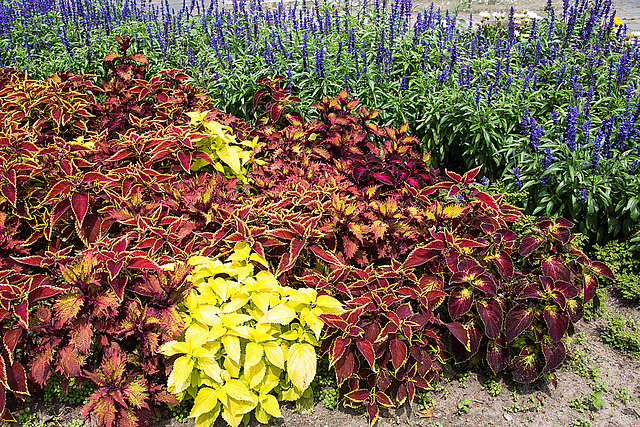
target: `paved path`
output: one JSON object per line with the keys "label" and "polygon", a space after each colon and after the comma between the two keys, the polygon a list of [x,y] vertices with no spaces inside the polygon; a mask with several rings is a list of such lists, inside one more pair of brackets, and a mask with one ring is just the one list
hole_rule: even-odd
{"label": "paved path", "polygon": [[[546,0],[492,0],[480,1],[476,0],[472,2],[472,7],[475,12],[479,12],[486,10],[492,12],[501,9],[509,10],[511,4],[515,5],[516,9],[521,8],[521,13],[525,10],[532,10],[541,14],[543,9],[546,4]],[[613,7],[617,12],[617,16],[621,18],[627,25],[628,31],[640,31],[640,0],[614,0]],[[452,9],[460,2],[456,0],[414,0],[414,5],[420,6],[418,3],[423,3],[428,7],[432,1],[437,4],[442,5],[443,8],[448,8]],[[170,7],[178,10],[182,8],[183,0],[168,0]],[[553,3],[557,5],[555,10],[561,10],[562,0],[554,0]],[[165,0],[150,0],[152,4],[160,5]],[[278,3],[280,0],[262,0],[268,3]],[[208,8],[209,0],[205,0],[204,3]],[[186,0],[187,5],[191,5],[191,0]],[[292,2],[292,0],[283,0],[285,3]],[[225,0],[226,3],[231,4],[231,0]],[[223,0],[219,0],[221,5]]]}

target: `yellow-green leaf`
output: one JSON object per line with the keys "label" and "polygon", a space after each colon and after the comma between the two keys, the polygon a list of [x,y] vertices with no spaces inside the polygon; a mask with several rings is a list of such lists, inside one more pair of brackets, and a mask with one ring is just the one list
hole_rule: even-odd
{"label": "yellow-green leaf", "polygon": [[197,417],[205,413],[212,411],[215,407],[218,402],[218,400],[215,394],[215,389],[207,387],[202,387],[199,391],[195,399],[193,407],[191,413],[188,417]]}
{"label": "yellow-green leaf", "polygon": [[234,173],[239,174],[241,173],[241,166],[239,157],[237,152],[231,146],[226,145],[217,150],[217,153],[221,160],[231,167]]}
{"label": "yellow-green leaf", "polygon": [[281,347],[277,343],[273,342],[267,342],[262,345],[265,353],[269,362],[280,369],[284,369],[284,360],[285,362],[284,354]]}
{"label": "yellow-green leaf", "polygon": [[168,381],[168,387],[173,388],[175,393],[178,393],[186,389],[189,385],[191,373],[194,365],[194,359],[189,356],[182,356],[175,360],[173,365],[173,369],[170,374]]}
{"label": "yellow-green leaf", "polygon": [[221,409],[219,401],[211,412],[205,413],[197,417],[195,423],[196,427],[210,427],[214,424],[218,417]]}
{"label": "yellow-green leaf", "polygon": [[327,295],[319,295],[316,301],[316,305],[321,308],[323,313],[336,314],[340,314],[344,312],[342,305],[338,300]]}
{"label": "yellow-green leaf", "polygon": [[245,375],[249,382],[249,386],[252,390],[258,387],[265,377],[266,369],[264,361],[260,360],[257,364],[254,365],[249,368],[245,368]]}
{"label": "yellow-green leaf", "polygon": [[221,373],[221,369],[217,361],[214,357],[208,357],[206,358],[199,358],[198,361],[199,368],[208,376],[217,382],[222,383]]}
{"label": "yellow-green leaf", "polygon": [[235,363],[239,364],[240,362],[241,351],[239,339],[238,337],[231,335],[226,335],[222,337],[222,342],[225,349],[230,359],[234,361]]}
{"label": "yellow-green leaf", "polygon": [[283,325],[287,325],[296,317],[296,313],[294,309],[284,304],[280,304],[270,309],[267,313],[261,320],[262,323],[277,323]]}
{"label": "yellow-green leaf", "polygon": [[293,384],[301,390],[305,390],[308,387],[315,376],[316,372],[316,355],[314,347],[305,343],[295,343],[289,348],[287,362],[287,372]]}
{"label": "yellow-green leaf", "polygon": [[252,402],[254,401],[252,397],[251,393],[247,387],[243,383],[236,379],[231,380],[226,382],[224,386],[227,395],[233,398],[238,400],[242,400]]}
{"label": "yellow-green leaf", "polygon": [[250,342],[246,344],[245,355],[245,369],[249,368],[257,363],[263,358],[264,352],[262,345],[258,343],[254,342]]}
{"label": "yellow-green leaf", "polygon": [[270,415],[274,417],[282,418],[283,417],[281,413],[277,399],[272,395],[268,393],[260,402],[262,408]]}

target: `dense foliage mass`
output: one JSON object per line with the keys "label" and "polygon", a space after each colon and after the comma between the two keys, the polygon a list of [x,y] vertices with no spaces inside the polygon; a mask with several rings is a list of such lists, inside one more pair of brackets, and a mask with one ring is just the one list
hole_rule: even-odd
{"label": "dense foliage mass", "polygon": [[[268,11],[258,3],[194,15],[146,15],[134,2],[97,8],[92,2],[1,4],[2,42],[30,70],[3,69],[0,73],[0,347],[1,419],[10,420],[18,398],[41,391],[51,378],[92,383],[83,411],[104,427],[149,425],[159,405],[191,397],[198,425],[211,425],[219,415],[235,426],[252,411],[260,422],[279,415],[277,400],[303,399],[315,371],[315,344],[333,367],[344,404],[365,407],[372,424],[382,408],[413,401],[417,390],[432,388],[446,363],[485,363],[493,372],[508,371],[521,383],[547,378],[556,384],[555,371],[566,356],[563,338],[583,315],[584,304],[597,300],[598,275],[614,278],[604,263],[591,260],[574,245],[573,222],[553,216],[525,223],[523,213],[477,179],[483,174],[532,189],[531,199],[547,213],[568,212],[594,237],[629,233],[638,218],[635,168],[637,141],[634,85],[627,83],[636,73],[636,47],[611,31],[608,3],[568,6],[557,22],[551,10],[544,22],[517,28],[513,16],[506,27],[458,28],[454,18],[432,10],[419,15],[412,34],[407,24],[408,4],[397,2],[390,14],[378,8],[356,15],[330,7]],[[626,55],[626,69],[609,77],[610,95],[593,81],[588,116],[596,139],[575,137],[577,107],[569,102],[565,116],[550,110],[545,88],[581,81],[579,68],[560,79],[556,69],[570,49],[581,49],[597,65],[604,54],[612,65]],[[168,39],[158,39],[151,22],[175,29],[177,43],[192,43],[190,53],[203,59],[203,74],[217,75],[211,94],[249,122],[218,110],[210,96],[179,69],[158,70],[172,54]],[[95,75],[66,71],[37,81],[30,77],[58,67],[46,61],[44,45],[54,51],[60,39],[68,56],[107,46],[76,35],[137,30],[134,36],[114,36],[119,49],[75,63]],[[585,189],[578,172],[588,166],[592,183],[621,206],[586,196],[571,210],[562,195],[563,188]],[[202,32],[220,59],[204,63],[208,47],[183,38],[185,28]],[[470,125],[452,114],[467,111],[464,121],[495,114],[502,128]],[[542,158],[565,165],[572,182],[560,185],[562,167],[547,165],[540,182],[534,173]],[[611,208],[618,223],[585,214],[575,207]],[[623,104],[624,127],[601,115]],[[59,23],[64,34],[38,42],[33,38]],[[282,76],[264,78],[253,71],[262,61],[272,74],[286,66]],[[548,112],[561,139],[539,125]],[[368,34],[358,20],[366,16],[380,26]],[[394,96],[393,84],[416,109],[410,111]],[[623,186],[607,189],[598,176],[610,177]],[[254,80],[237,79],[241,60]],[[580,100],[583,93],[572,87],[572,96],[557,89],[556,95]],[[595,149],[599,155],[596,164],[583,164]],[[576,31],[594,44],[577,45]],[[551,149],[551,141],[562,145],[564,157]],[[438,102],[445,92],[452,99],[446,108]],[[305,86],[310,75],[325,86]],[[515,103],[510,113],[493,103]],[[620,90],[629,95],[622,104],[614,97]],[[516,147],[517,163],[505,174]],[[368,49],[380,45],[380,61]],[[160,57],[151,43],[163,43]],[[316,49],[314,68],[308,49]],[[292,49],[300,38],[303,52]],[[343,81],[329,73],[345,73]]]}
{"label": "dense foliage mass", "polygon": [[624,23],[616,16],[610,0],[565,0],[560,11],[547,6],[545,16],[498,16],[480,26],[471,19],[432,7],[413,15],[411,1],[373,2],[366,8],[320,2],[272,6],[262,1],[234,2],[225,8],[217,2],[187,2],[179,12],[134,1],[71,0],[60,2],[32,0],[4,2],[0,7],[0,59],[3,64],[27,69],[38,78],[70,68],[98,74],[107,72],[100,59],[109,51],[110,34],[134,34],[136,50],[147,53],[153,72],[165,68],[185,68],[215,97],[221,109],[245,118],[255,117],[249,101],[260,78],[280,74],[301,90],[298,111],[308,118],[316,114],[310,105],[323,95],[333,95],[344,88],[368,107],[382,109],[386,115],[377,124],[408,124],[426,152],[432,152],[431,164],[462,172],[482,164],[487,181],[503,180],[509,190],[521,188],[529,191],[523,205],[529,213],[564,216],[576,223],[580,232],[588,234],[592,242],[605,243],[609,238],[636,233],[640,216],[639,139],[640,98],[637,88],[640,38],[629,38]]}
{"label": "dense foliage mass", "polygon": [[[207,96],[183,81],[186,76],[172,69],[144,80],[147,58],[127,53],[133,39],[117,37],[120,49],[103,58],[112,73],[105,82],[80,74],[55,75],[43,81],[26,80],[20,72],[4,69],[0,88],[2,131],[2,254],[3,390],[21,398],[56,373],[66,385],[71,379],[90,380],[96,386],[82,409],[105,426],[146,425],[152,418],[154,404],[178,402],[170,393],[194,396],[200,425],[212,423],[219,413],[235,426],[254,407],[260,420],[279,413],[268,393],[275,389],[282,400],[300,398],[313,377],[308,364],[324,321],[329,327],[323,343],[347,403],[366,406],[371,422],[377,419],[380,406],[392,406],[414,399],[416,388],[431,388],[447,359],[463,362],[475,358],[497,372],[509,368],[518,381],[530,382],[543,375],[555,380],[554,371],[566,355],[561,339],[582,315],[582,305],[592,299],[597,283],[594,272],[612,276],[604,264],[592,262],[571,244],[570,221],[542,218],[522,237],[507,228],[523,215],[500,196],[489,195],[475,181],[479,168],[462,175],[431,169],[417,149],[418,140],[402,128],[375,124],[378,112],[367,109],[345,92],[315,103],[318,119],[306,120],[289,106],[297,101],[282,77],[264,81],[252,100],[261,113],[255,126],[213,109]],[[267,354],[257,325],[286,324],[279,343],[287,369],[284,381],[253,383],[261,364],[256,344]],[[277,282],[292,288],[315,288],[279,292],[281,297],[260,295]],[[230,266],[198,257],[224,254],[236,247]],[[328,293],[344,303],[348,309],[341,315],[338,306],[316,292]],[[255,336],[241,324],[250,318],[257,322]],[[159,354],[186,353],[171,364]],[[284,368],[273,352],[269,370]],[[255,262],[268,270],[250,279]],[[194,274],[187,258],[203,265]],[[251,292],[232,283],[261,287]],[[214,357],[213,348],[222,345],[225,350]],[[3,419],[11,420],[8,404]]]}

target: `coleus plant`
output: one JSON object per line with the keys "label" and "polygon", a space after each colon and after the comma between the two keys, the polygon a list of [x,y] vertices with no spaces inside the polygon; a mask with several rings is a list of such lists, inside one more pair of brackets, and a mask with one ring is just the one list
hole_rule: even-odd
{"label": "coleus plant", "polygon": [[[115,105],[120,89],[74,72],[55,76],[42,82],[26,79],[23,72],[4,70],[0,76],[0,256],[0,324],[3,340],[0,413],[5,420],[13,420],[8,408],[19,405],[10,396],[21,398],[37,390],[37,385],[44,385],[53,372],[61,374],[64,388],[72,378],[93,381],[98,388],[84,412],[94,414],[101,425],[149,425],[158,403],[177,401],[166,390],[166,369],[164,358],[155,352],[161,343],[177,338],[185,327],[176,307],[192,286],[185,278],[189,268],[179,262],[208,244],[207,238],[193,233],[195,227],[184,214],[168,215],[170,208],[178,205],[173,196],[174,183],[192,176],[191,161],[207,154],[190,142],[201,137],[189,127],[186,113],[207,106],[212,120],[233,127],[235,135],[244,141],[252,130],[249,124],[212,108],[203,91],[181,82],[187,77],[171,69],[147,80],[119,75],[111,78],[136,96],[127,98],[119,113],[128,117],[112,128],[101,117],[117,118],[104,108],[101,92]],[[129,58],[113,56],[106,61],[120,71],[119,62],[135,68],[142,57]],[[179,265],[173,272],[163,271],[160,266],[169,262]]]}
{"label": "coleus plant", "polygon": [[188,395],[195,400],[189,417],[194,417],[198,427],[212,426],[220,414],[231,425],[235,427],[253,411],[259,423],[268,423],[270,416],[281,417],[278,400],[296,400],[311,394],[308,388],[316,373],[316,346],[323,327],[322,314],[340,314],[343,310],[338,301],[326,295],[318,295],[314,289],[294,289],[281,286],[267,270],[256,271],[256,265],[266,265],[266,261],[256,253],[252,253],[249,244],[239,241],[225,263],[217,259],[196,256],[189,259],[189,265],[195,266],[190,277],[195,286],[184,302],[184,315],[188,325],[182,340],[166,342],[158,351],[167,356],[180,355],[174,361],[168,381],[168,390],[182,400]]}

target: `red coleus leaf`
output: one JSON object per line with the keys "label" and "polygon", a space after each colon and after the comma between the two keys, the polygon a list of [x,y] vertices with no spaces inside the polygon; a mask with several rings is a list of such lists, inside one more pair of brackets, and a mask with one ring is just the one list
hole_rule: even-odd
{"label": "red coleus leaf", "polygon": [[489,366],[495,375],[496,374],[501,371],[508,367],[509,361],[509,352],[508,348],[499,345],[494,341],[492,340],[488,342],[486,359]]}
{"label": "red coleus leaf", "polygon": [[[407,257],[405,261],[402,265],[402,269],[407,269],[417,267],[438,256],[438,252],[437,252],[430,248],[420,247],[413,250]],[[442,249],[444,249],[444,244],[442,244]]]}
{"label": "red coleus leaf", "polygon": [[368,400],[370,396],[370,391],[368,390],[362,389],[358,389],[345,394],[345,397],[348,399],[358,403],[362,403]]}
{"label": "red coleus leaf", "polygon": [[532,307],[528,307],[524,305],[518,305],[510,310],[505,319],[505,326],[506,338],[508,342],[512,341],[524,331],[528,328],[532,321],[534,316],[534,310]]}
{"label": "red coleus leaf", "polygon": [[28,313],[29,303],[27,299],[18,304],[11,307],[18,320],[20,326],[25,329],[28,329]]}
{"label": "red coleus leaf", "polygon": [[375,400],[381,405],[387,407],[393,407],[395,406],[392,401],[390,397],[383,392],[379,391],[375,393]]}
{"label": "red coleus leaf", "polygon": [[74,212],[78,226],[78,227],[82,227],[83,222],[88,210],[89,202],[89,197],[88,193],[75,193],[72,195],[71,202],[72,208]]}
{"label": "red coleus leaf", "polygon": [[331,360],[331,365],[334,365],[338,360],[342,358],[345,352],[351,343],[351,337],[343,337],[338,334],[332,343],[330,352]]}
{"label": "red coleus leaf", "polygon": [[563,342],[551,342],[547,340],[544,340],[541,345],[543,352],[545,360],[545,366],[541,374],[546,375],[554,371],[561,365],[564,360],[566,356],[566,350]]}
{"label": "red coleus leaf", "polygon": [[319,246],[315,245],[308,248],[314,253],[314,254],[324,261],[330,264],[340,266],[344,265],[336,256],[326,251]]}
{"label": "red coleus leaf", "polygon": [[17,328],[6,331],[3,336],[3,343],[8,353],[10,363],[13,363],[13,354],[19,340],[22,334],[22,329]]}
{"label": "red coleus leaf", "polygon": [[192,153],[190,152],[178,152],[177,155],[180,164],[182,168],[186,173],[190,173],[190,167],[192,159]]}
{"label": "red coleus leaf", "polygon": [[369,421],[369,427],[372,427],[377,421],[379,417],[379,409],[378,405],[374,404],[367,404],[366,409]]}
{"label": "red coleus leaf", "polygon": [[470,351],[470,339],[468,330],[459,322],[453,322],[449,323],[444,323],[445,326],[450,332],[464,347],[468,351]]}
{"label": "red coleus leaf", "polygon": [[585,304],[592,300],[595,294],[595,292],[598,287],[598,278],[594,275],[588,274],[584,274],[584,304]]}
{"label": "red coleus leaf", "polygon": [[470,310],[472,306],[474,298],[473,297],[473,292],[469,289],[462,287],[456,287],[451,293],[449,297],[448,303],[448,307],[451,318],[455,320],[462,316]]}
{"label": "red coleus leaf", "polygon": [[553,341],[557,343],[560,342],[566,332],[570,321],[568,316],[562,312],[560,308],[555,305],[547,305],[544,309],[544,318],[549,331],[549,335]]}
{"label": "red coleus leaf", "polygon": [[69,194],[72,184],[68,180],[63,180],[54,184],[45,197],[42,203],[47,204],[56,199],[59,195],[65,196]]}
{"label": "red coleus leaf", "polygon": [[8,199],[15,209],[16,206],[17,194],[15,186],[10,184],[2,184],[1,188],[2,194],[2,195]]}
{"label": "red coleus leaf", "polygon": [[519,254],[524,257],[528,255],[537,249],[541,246],[544,240],[542,237],[534,235],[533,233],[529,233],[523,238],[519,248]]}
{"label": "red coleus leaf", "polygon": [[590,266],[595,272],[611,280],[615,280],[615,276],[607,265],[601,262],[597,261],[591,261]]}
{"label": "red coleus leaf", "polygon": [[524,347],[519,355],[514,358],[512,364],[514,369],[513,376],[515,381],[522,383],[530,383],[536,380],[540,375],[543,368],[541,362],[537,357],[535,351],[530,350],[528,347]]}
{"label": "red coleus leaf", "polygon": [[352,351],[345,351],[343,355],[335,364],[336,377],[338,385],[340,385],[352,375],[355,373],[356,362]]}
{"label": "red coleus leaf", "polygon": [[483,192],[477,192],[479,193],[475,194],[475,198],[479,200],[484,204],[495,210],[500,210],[498,205],[494,197],[494,196],[488,194]]}
{"label": "red coleus leaf", "polygon": [[8,363],[8,361],[3,353],[4,362],[6,367],[7,380],[6,383],[7,388],[17,394],[22,395],[29,395],[27,384],[26,372],[22,364],[16,361],[11,364]]}
{"label": "red coleus leaf", "polygon": [[544,259],[541,264],[542,271],[544,275],[553,278],[554,280],[558,280],[569,281],[571,272],[565,265],[564,260],[557,256],[551,256],[551,257]]}
{"label": "red coleus leaf", "polygon": [[146,269],[159,270],[160,268],[156,262],[152,260],[147,257],[141,256],[136,257],[132,257],[128,265],[128,268],[139,269]]}
{"label": "red coleus leaf", "polygon": [[407,347],[405,343],[401,340],[397,338],[393,338],[389,344],[389,349],[391,353],[392,363],[396,371],[403,366],[407,359]]}
{"label": "red coleus leaf", "polygon": [[503,323],[503,316],[502,309],[498,301],[492,299],[488,300],[481,300],[476,303],[476,308],[485,328],[485,333],[487,337],[493,340],[497,339],[502,329]]}
{"label": "red coleus leaf", "polygon": [[364,339],[357,339],[356,344],[361,353],[367,361],[370,367],[373,369],[375,368],[375,361],[376,357],[375,352],[373,346],[369,340],[362,338]]}
{"label": "red coleus leaf", "polygon": [[502,251],[495,255],[491,258],[498,272],[506,282],[510,282],[513,278],[514,268],[513,263],[511,257],[508,252]]}

